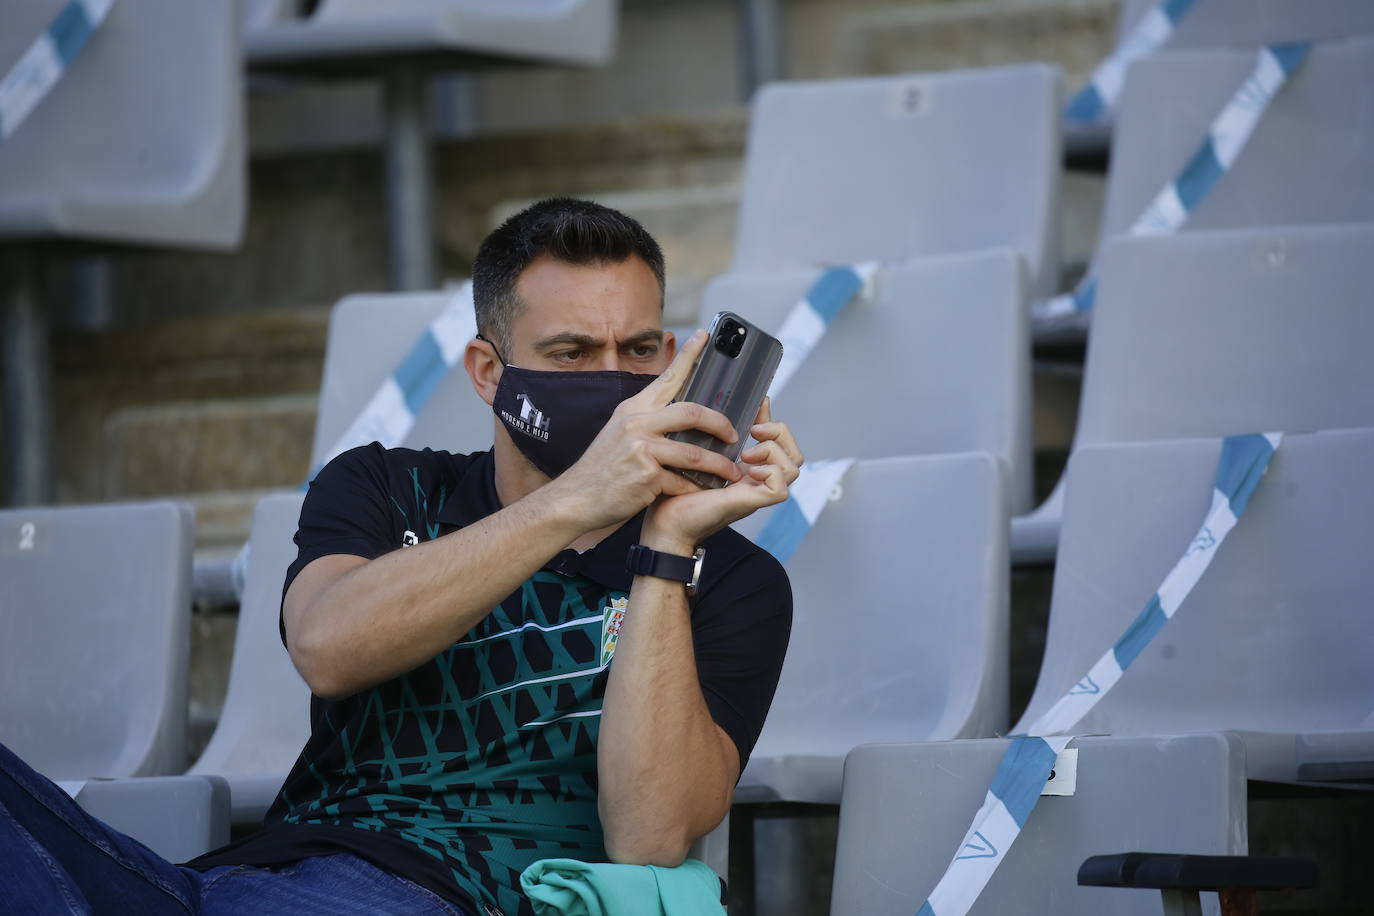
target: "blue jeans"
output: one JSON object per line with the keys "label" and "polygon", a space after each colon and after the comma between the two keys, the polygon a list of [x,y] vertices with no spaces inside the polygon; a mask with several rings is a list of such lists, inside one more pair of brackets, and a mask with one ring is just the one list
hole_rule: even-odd
{"label": "blue jeans", "polygon": [[371,916],[375,914],[424,914],[428,916],[464,916],[464,910],[425,888],[346,853],[304,859],[281,867],[221,866],[203,872],[170,863],[131,838],[87,814],[56,785],[29,767],[0,743],[0,909],[9,914],[148,914],[296,914],[300,916]]}

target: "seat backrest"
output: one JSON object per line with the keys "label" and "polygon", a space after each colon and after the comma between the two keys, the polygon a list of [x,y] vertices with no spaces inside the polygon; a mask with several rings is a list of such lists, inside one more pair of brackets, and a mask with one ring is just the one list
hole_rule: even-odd
{"label": "seat backrest", "polygon": [[[1374,428],[1286,436],[1242,517],[1176,615],[1134,661],[1114,689],[1074,728],[1074,732],[1147,735],[1221,729],[1281,733],[1358,727],[1374,707],[1368,660],[1374,656],[1374,618],[1368,611],[1374,576],[1368,548],[1374,541],[1374,488],[1368,484],[1374,461]],[[1142,610],[1194,538],[1210,504],[1220,439],[1194,439],[1084,447],[1072,456],[1045,655],[1034,696],[1019,728],[1025,727],[1080,680]]]}
{"label": "seat backrest", "polygon": [[279,618],[285,573],[297,554],[293,539],[298,525],[303,493],[282,493],[261,499],[255,512],[250,537],[250,551],[226,697],[215,733],[191,772],[227,777],[260,776],[284,777],[294,763],[310,734],[310,690],[296,670],[280,638]]}
{"label": "seat backrest", "polygon": [[[126,0],[116,4],[49,94],[0,147],[0,239],[70,238],[177,247],[234,247],[241,239],[246,205],[242,67],[234,3],[187,3],[182,0]],[[64,0],[24,0],[0,5],[0,73],[5,73],[66,4]]]}
{"label": "seat backrest", "polygon": [[[848,471],[837,493],[786,564],[794,600],[792,636],[776,695],[753,758],[802,754],[843,756],[850,748],[866,742],[990,735],[1006,726],[1008,508],[1003,468],[986,453],[860,460]],[[734,526],[754,538],[766,520],[756,515]]]}
{"label": "seat backrest", "polygon": [[[317,22],[337,24],[357,23],[367,27],[375,23],[417,23],[421,29],[405,31],[413,40],[422,36],[437,38],[454,49],[533,58],[556,62],[593,65],[608,63],[614,52],[619,18],[619,0],[521,0],[517,2],[494,2],[490,0],[322,0],[312,18]],[[399,47],[395,50],[403,52],[411,49]]]}
{"label": "seat backrest", "polygon": [[[386,379],[397,369],[418,339],[450,300],[452,293],[442,292],[362,294],[345,297],[335,306],[331,316],[312,457],[312,467],[331,449]],[[412,431],[402,445],[415,448],[428,447],[466,453],[492,447],[494,414],[473,390],[460,362],[442,379],[418,415]]]}
{"label": "seat backrest", "polygon": [[190,508],[176,503],[158,502],[55,508],[10,509],[0,514],[0,740],[42,773],[56,779],[173,774],[185,769],[186,755],[187,685],[190,631],[192,522]]}
{"label": "seat backrest", "polygon": [[[1058,916],[1159,916],[1159,894],[1076,886],[1076,872],[1084,859],[1105,849],[1164,849],[1195,854],[1234,855],[1246,853],[1245,747],[1233,735],[1205,734],[1169,738],[1084,737],[1076,740],[1077,778],[1073,794],[1042,798],[968,915],[1051,914]],[[909,916],[919,910],[959,850],[968,858],[960,865],[976,869],[978,853],[961,847],[971,820],[984,800],[1009,742],[999,740],[876,745],[857,748],[846,760],[830,912],[835,916]]]}
{"label": "seat backrest", "polygon": [[[1012,511],[1028,511],[1033,495],[1030,413],[1030,362],[1024,270],[1016,253],[1004,250],[930,258],[882,268],[875,278],[873,298],[855,300],[838,314],[822,339],[776,399],[773,416],[788,421],[805,453],[814,458],[855,457],[865,458],[976,451],[990,452],[1009,468]],[[774,334],[819,273],[813,269],[791,269],[774,272],[734,273],[715,279],[705,291],[700,321],[705,328],[717,310],[731,310]]]}
{"label": "seat backrest", "polygon": [[1188,233],[1169,238],[1119,238],[1108,243],[1100,258],[1099,289],[1078,424],[1077,444],[1242,434],[1258,431],[1374,426],[1374,363],[1368,352],[1374,337],[1374,315],[1369,293],[1374,284],[1374,224]]}
{"label": "seat backrest", "polygon": [[248,29],[265,27],[286,20],[294,18],[299,12],[300,5],[298,0],[240,0],[240,19],[244,28]]}
{"label": "seat backrest", "polygon": [[[1326,41],[1374,32],[1374,5],[1364,0],[1202,0],[1191,5],[1162,47],[1166,50],[1224,47],[1255,47],[1270,43],[1303,40]],[[1118,44],[1148,10],[1159,4],[1160,0],[1122,0],[1118,20]]]}
{"label": "seat backrest", "polygon": [[[1181,232],[1205,229],[1374,221],[1374,183],[1367,179],[1374,167],[1374,144],[1369,143],[1367,125],[1374,122],[1374,37],[1314,45],[1305,63],[1278,92],[1235,162],[1191,212]],[[1154,55],[1130,66],[1118,108],[1102,227],[1103,239],[1127,231],[1161,189],[1180,174],[1205,139],[1211,123],[1254,68],[1256,55],[1253,49],[1216,49]]]}
{"label": "seat backrest", "polygon": [[756,94],[751,120],[733,270],[763,271],[879,260],[899,263],[912,257],[1009,247],[1025,257],[1036,293],[1052,292],[1058,283],[1057,196],[1060,171],[1059,70],[1042,64],[943,73],[773,84]]}

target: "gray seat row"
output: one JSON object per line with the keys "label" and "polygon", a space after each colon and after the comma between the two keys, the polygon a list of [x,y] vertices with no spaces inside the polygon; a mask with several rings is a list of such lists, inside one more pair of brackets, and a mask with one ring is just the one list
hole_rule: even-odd
{"label": "gray seat row", "polygon": [[527,60],[569,64],[601,64],[608,61],[615,47],[619,6],[616,0],[534,0],[497,6],[476,0],[324,0],[307,16],[299,16],[299,4],[277,0],[249,0],[243,11],[245,55],[253,66],[274,71],[353,75],[373,73],[400,59],[420,60],[441,57],[449,67],[461,62],[469,66]]}
{"label": "gray seat row", "polygon": [[[1321,775],[1331,785],[1374,785],[1368,666],[1374,627],[1365,607],[1374,582],[1364,549],[1374,535],[1374,493],[1364,482],[1374,458],[1374,428],[1298,435],[1286,437],[1243,517],[1190,597],[1099,705],[1074,729],[1080,738],[1075,792],[1042,799],[973,910],[974,914],[1026,912],[1141,914],[1159,912],[1156,899],[1076,886],[1075,873],[1086,855],[1137,848],[1224,855],[1246,852],[1246,780],[1295,783]],[[1045,656],[1035,696],[1018,730],[1074,685],[1129,624],[1188,545],[1208,504],[1219,443],[1215,438],[1086,446],[1074,455]],[[846,762],[832,912],[878,914],[916,912],[953,857],[1005,751],[1005,740],[870,745],[853,751]]]}

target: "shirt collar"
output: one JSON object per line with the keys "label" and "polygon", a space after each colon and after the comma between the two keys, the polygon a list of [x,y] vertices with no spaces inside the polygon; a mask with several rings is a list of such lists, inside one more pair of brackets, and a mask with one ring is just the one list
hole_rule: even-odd
{"label": "shirt collar", "polygon": [[[639,541],[644,513],[640,513],[615,530],[590,550],[580,554],[572,550],[563,550],[550,559],[542,568],[564,575],[581,575],[610,589],[629,592],[634,577],[626,566],[626,557],[631,546]],[[442,524],[457,527],[466,527],[502,509],[495,485],[493,452],[474,453],[458,482],[454,493],[436,519]]]}

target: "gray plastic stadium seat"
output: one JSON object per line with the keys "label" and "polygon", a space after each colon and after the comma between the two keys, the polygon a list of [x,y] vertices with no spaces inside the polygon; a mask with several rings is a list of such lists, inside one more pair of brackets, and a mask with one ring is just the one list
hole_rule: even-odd
{"label": "gray plastic stadium seat", "polygon": [[[311,464],[316,464],[347,429],[385,379],[395,371],[415,343],[453,295],[452,291],[388,294],[362,294],[345,297],[336,304],[331,316]],[[429,447],[465,453],[492,447],[494,413],[476,394],[460,363],[443,379],[427,402],[404,445],[415,448]]]}
{"label": "gray plastic stadium seat", "polygon": [[275,70],[366,72],[399,59],[442,58],[451,66],[456,56],[466,56],[470,63],[507,63],[532,60],[548,63],[593,65],[607,63],[613,53],[618,19],[618,0],[524,0],[518,3],[495,3],[490,0],[326,0],[307,18],[284,20],[245,32],[244,42],[249,61],[256,67]]}
{"label": "gray plastic stadium seat", "polygon": [[1345,787],[1374,788],[1374,710],[1359,729],[1303,733],[1296,735],[1295,748],[1298,781],[1323,783]]}
{"label": "gray plastic stadium seat", "polygon": [[251,547],[228,688],[220,720],[209,744],[189,773],[220,776],[228,780],[234,824],[260,823],[310,734],[310,691],[293,665],[279,637],[279,612],[286,569],[297,553],[292,539],[297,529],[303,495],[297,492],[268,496],[257,505],[250,540]]}
{"label": "gray plastic stadium seat", "polygon": [[1374,340],[1374,313],[1369,297],[1374,285],[1374,225],[1361,225],[1212,232],[1169,238],[1117,240],[1107,245],[1077,431],[1079,446],[1111,442],[1235,434],[1267,430],[1313,430],[1374,425],[1374,360],[1369,359],[1369,343]]}
{"label": "gray plastic stadium seat", "polygon": [[[993,735],[1005,727],[1007,628],[1006,486],[1000,462],[986,453],[860,460],[845,475],[839,500],[830,503],[787,564],[794,597],[794,620],[788,654],[769,717],[735,793],[736,803],[775,801],[837,804],[844,755],[856,745],[871,742]],[[756,516],[734,526],[742,533],[755,537],[764,521]]]}
{"label": "gray plastic stadium seat", "polygon": [[240,0],[240,18],[245,30],[264,27],[295,16],[299,12],[300,3],[296,0]]}
{"label": "gray plastic stadium seat", "polygon": [[751,121],[733,271],[754,272],[880,260],[899,263],[912,257],[1011,247],[1025,258],[1036,293],[1053,293],[1058,282],[1059,70],[1043,64],[945,73],[773,84],[756,95]]}
{"label": "gray plastic stadium seat", "polygon": [[[1162,47],[1164,51],[1220,47],[1256,47],[1269,43],[1301,40],[1328,41],[1374,32],[1374,5],[1364,0],[1202,0],[1191,7]],[[1118,21],[1118,43],[1149,9],[1158,4],[1159,0],[1122,0]]]}
{"label": "gray plastic stadium seat", "polygon": [[[834,319],[827,333],[777,399],[773,415],[790,423],[806,455],[813,457],[877,457],[977,451],[995,454],[1009,470],[1012,511],[1027,511],[1032,499],[1029,348],[1024,270],[1015,252],[1004,250],[923,259],[882,269],[876,277],[873,300],[855,300]],[[774,334],[818,274],[813,268],[726,274],[707,286],[700,315],[704,327],[718,310],[732,310]]]}
{"label": "gray plastic stadium seat", "polygon": [[[1374,653],[1374,618],[1367,612],[1374,581],[1368,546],[1374,542],[1374,490],[1367,481],[1374,462],[1374,429],[1360,429],[1287,436],[1244,515],[1187,601],[1159,637],[1141,653],[1121,681],[1075,729],[1083,734],[1148,735],[1227,729],[1245,736],[1250,779],[1296,782],[1295,733],[1364,729],[1372,708],[1368,660]],[[1140,611],[1194,535],[1209,503],[1219,440],[1197,439],[1083,447],[1072,457],[1046,651],[1036,689],[1021,724],[1022,729],[1075,684]]]}
{"label": "gray plastic stadium seat", "polygon": [[[1325,747],[1327,761],[1367,761],[1370,743],[1368,658],[1374,649],[1374,620],[1366,611],[1374,580],[1367,547],[1374,539],[1374,491],[1367,486],[1368,468],[1374,464],[1374,429],[1287,436],[1237,527],[1176,616],[1132,664],[1116,687],[1072,730],[1093,737],[1081,739],[1075,797],[1043,799],[972,913],[1156,914],[1159,902],[1148,893],[1121,898],[1075,885],[1077,865],[1094,849],[1161,849],[1173,852],[1237,854],[1245,853],[1245,779],[1297,781],[1298,733],[1346,731]],[[1193,538],[1209,504],[1220,440],[1195,439],[1082,447],[1070,460],[1067,508],[1045,654],[1035,694],[1017,730],[1023,729],[1072,686],[1125,630]],[[832,913],[912,913],[934,886],[977,810],[1006,745],[999,740],[860,747],[847,760]]]}
{"label": "gray plastic stadium seat", "polygon": [[[1181,231],[1374,221],[1374,184],[1367,179],[1374,166],[1374,143],[1370,143],[1368,125],[1374,121],[1374,37],[1315,45],[1305,64],[1279,92],[1236,162],[1192,213]],[[1103,239],[1126,231],[1164,185],[1176,178],[1200,145],[1211,122],[1254,67],[1255,53],[1252,49],[1217,49],[1160,54],[1131,65],[1120,100],[1102,226]]]}
{"label": "gray plastic stadium seat", "polygon": [[[1368,342],[1374,339],[1374,309],[1369,308],[1369,290],[1374,288],[1374,223],[1185,233],[1172,237],[1111,239],[1099,258],[1099,286],[1076,434],[1076,447],[1100,443],[1245,433],[1260,430],[1298,430],[1374,426],[1374,362],[1368,358]],[[1052,559],[1059,529],[1063,493],[1031,516],[1013,520],[1013,557],[1019,560]]]}
{"label": "gray plastic stadium seat", "polygon": [[[1264,44],[1297,41],[1331,41],[1374,32],[1374,6],[1363,0],[1199,0],[1177,24],[1160,48],[1160,53],[1211,48],[1245,48],[1253,50]],[[1105,150],[1111,140],[1109,126],[1066,124],[1065,145],[1072,150]],[[1121,45],[1144,14],[1159,4],[1160,0],[1122,0],[1118,20],[1117,45]]]}
{"label": "gray plastic stadium seat", "polygon": [[0,677],[0,740],[38,771],[55,780],[180,773],[186,760],[187,674],[190,635],[192,522],[189,506],[160,502],[73,507],[12,509],[0,512]]}
{"label": "gray plastic stadium seat", "polygon": [[88,781],[73,798],[85,811],[110,826],[132,837],[169,861],[176,863],[184,862],[227,843],[230,839],[229,790],[225,780],[211,776],[174,776]]}
{"label": "gray plastic stadium seat", "polygon": [[[122,0],[113,10],[50,94],[0,148],[0,240],[78,239],[118,243],[220,248],[235,247],[241,238],[246,204],[242,77],[235,6],[225,3],[187,3],[182,0]],[[26,0],[0,5],[0,73],[4,73],[65,4],[65,0]]]}
{"label": "gray plastic stadium seat", "polygon": [[[1005,916],[1009,914],[1053,914],[1057,916],[1159,916],[1159,894],[1076,886],[1077,867],[1095,850],[1135,848],[1206,854],[1243,854],[1246,850],[1245,750],[1235,736],[1216,734],[1161,738],[1080,738],[1076,794],[1042,799],[969,916]],[[830,911],[835,916],[912,916],[938,882],[981,804],[1008,744],[1005,739],[866,746],[854,750],[847,758]]]}

